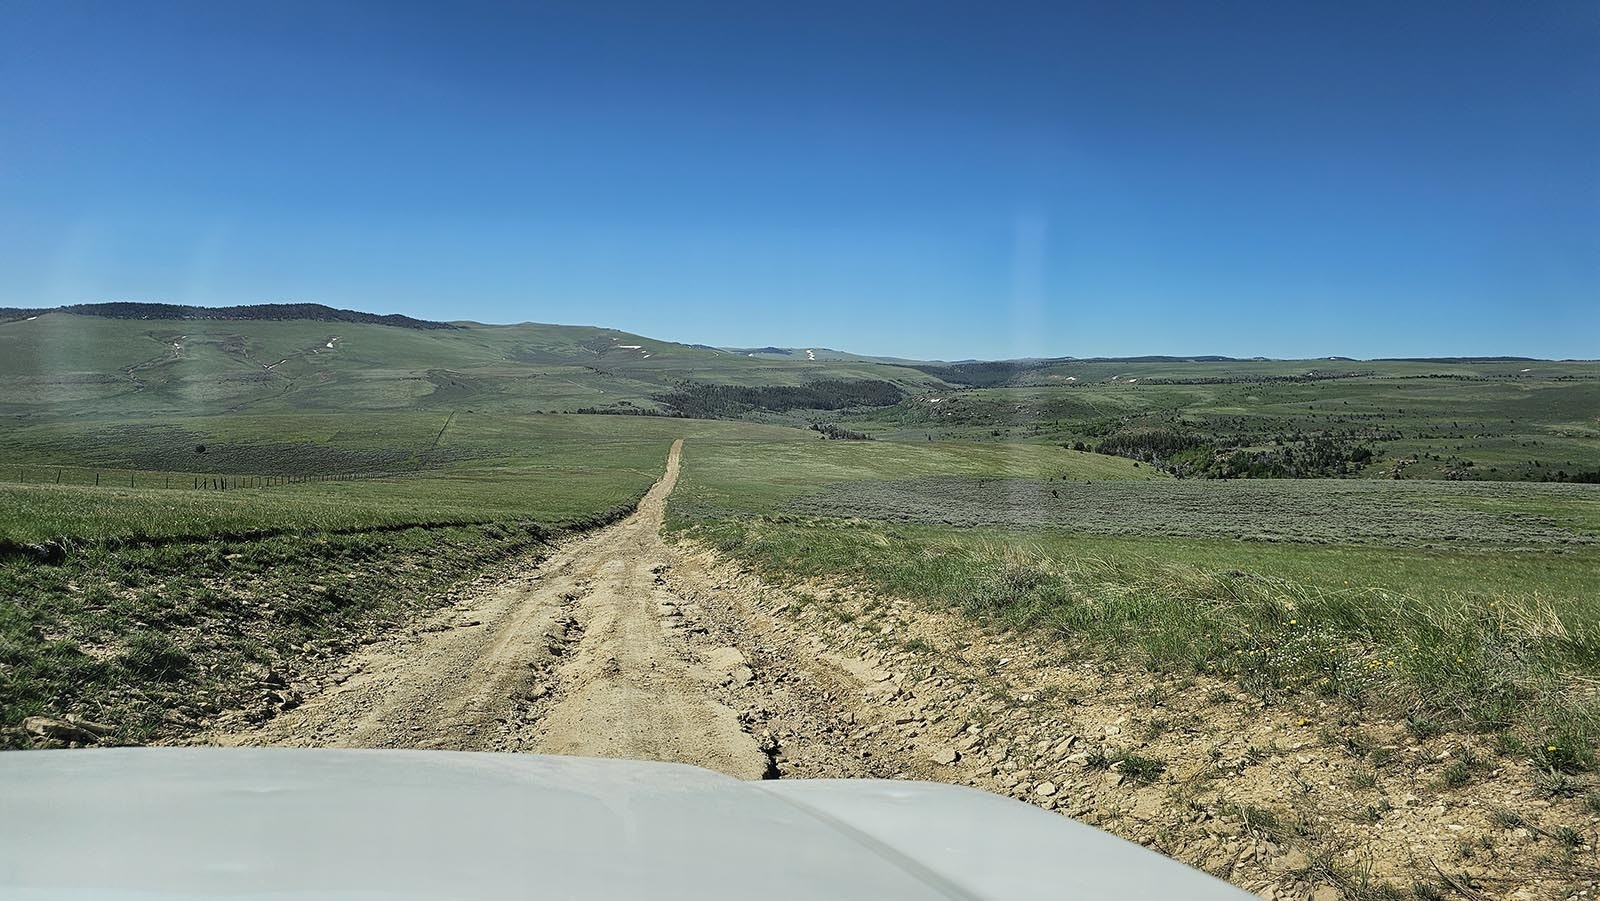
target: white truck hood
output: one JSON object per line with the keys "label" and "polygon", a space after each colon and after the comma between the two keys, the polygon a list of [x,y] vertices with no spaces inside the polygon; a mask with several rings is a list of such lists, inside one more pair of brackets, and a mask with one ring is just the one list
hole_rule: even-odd
{"label": "white truck hood", "polygon": [[982,791],[930,783],[870,780],[744,782],[686,765],[583,758],[455,752],[255,749],[114,749],[0,753],[0,897],[26,899],[496,899],[819,899],[866,898],[1242,899],[1250,897],[1218,880],[1091,827]]}

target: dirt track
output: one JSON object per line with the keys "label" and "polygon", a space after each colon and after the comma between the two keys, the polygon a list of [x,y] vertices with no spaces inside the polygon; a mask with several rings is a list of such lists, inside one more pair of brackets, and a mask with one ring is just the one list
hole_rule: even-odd
{"label": "dirt track", "polygon": [[688,642],[680,600],[666,588],[660,575],[671,565],[671,553],[660,535],[666,500],[678,476],[681,440],[671,448],[664,475],[628,519],[567,544],[540,565],[526,565],[506,579],[449,608],[406,635],[363,652],[348,662],[340,683],[253,731],[218,738],[224,743],[522,751],[669,760],[692,763],[747,778],[760,778],[770,765],[756,737],[741,727],[736,711],[712,698],[712,691],[744,664],[739,650]]}
{"label": "dirt track", "polygon": [[[544,752],[666,760],[696,764],[744,778],[911,777],[972,785],[1078,817],[1275,899],[1369,898],[1371,881],[1404,888],[1417,879],[1453,889],[1451,897],[1533,899],[1600,887],[1591,845],[1574,855],[1550,838],[1563,823],[1597,822],[1576,795],[1547,801],[1523,768],[1501,767],[1462,789],[1441,789],[1440,772],[1475,737],[1445,735],[1419,742],[1399,724],[1371,720],[1319,699],[1268,707],[1229,684],[1200,677],[1170,678],[1096,657],[1064,658],[1061,647],[979,627],[967,618],[829,582],[778,587],[691,542],[669,545],[660,537],[665,503],[677,479],[682,444],[670,451],[665,473],[629,519],[564,544],[551,556],[481,580],[410,631],[357,652],[307,690],[304,702],[253,728],[198,737],[201,742]],[[1130,778],[1111,757],[1134,751],[1165,763],[1154,779]],[[1357,735],[1392,760],[1381,770],[1333,737]]]}

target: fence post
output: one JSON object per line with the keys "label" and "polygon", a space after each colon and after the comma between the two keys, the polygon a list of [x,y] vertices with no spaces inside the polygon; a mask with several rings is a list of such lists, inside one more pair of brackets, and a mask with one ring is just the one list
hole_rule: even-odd
{"label": "fence post", "polygon": [[61,480],[61,471],[58,467],[55,478],[55,483],[59,484]]}
{"label": "fence post", "polygon": [[97,470],[95,473],[95,486],[99,487],[100,481],[100,475]]}

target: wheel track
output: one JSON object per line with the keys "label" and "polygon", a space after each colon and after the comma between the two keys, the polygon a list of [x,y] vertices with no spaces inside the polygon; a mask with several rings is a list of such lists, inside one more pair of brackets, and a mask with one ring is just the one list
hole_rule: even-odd
{"label": "wheel track", "polygon": [[712,696],[723,675],[700,663],[684,638],[679,599],[660,578],[674,557],[660,535],[667,498],[677,480],[682,441],[673,444],[664,474],[628,518],[565,544],[540,565],[532,562],[419,623],[415,629],[356,653],[346,664],[346,678],[253,730],[205,736],[203,741],[227,744],[525,751],[666,760],[697,764],[746,778],[760,778],[770,767],[769,753],[745,729],[734,710]]}

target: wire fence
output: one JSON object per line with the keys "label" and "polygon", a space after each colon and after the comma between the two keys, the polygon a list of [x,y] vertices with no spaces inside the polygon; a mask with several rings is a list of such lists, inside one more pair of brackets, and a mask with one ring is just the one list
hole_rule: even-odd
{"label": "wire fence", "polygon": [[208,473],[88,467],[65,465],[11,463],[0,465],[0,480],[14,484],[82,486],[86,487],[223,491],[261,489],[326,482],[341,482],[380,477],[380,474],[357,472],[269,474]]}

